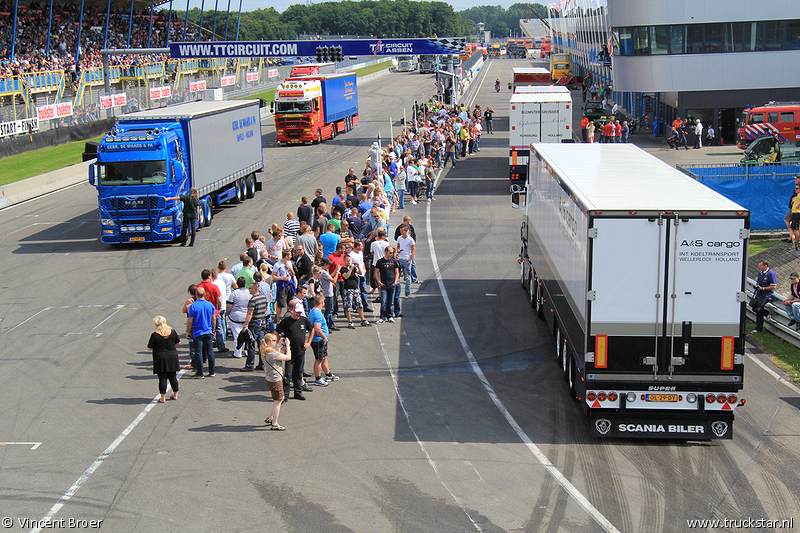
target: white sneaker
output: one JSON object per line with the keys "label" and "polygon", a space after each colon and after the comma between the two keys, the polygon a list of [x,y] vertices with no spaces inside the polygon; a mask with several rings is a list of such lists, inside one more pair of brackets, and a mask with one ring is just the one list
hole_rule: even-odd
{"label": "white sneaker", "polygon": [[395,323],[395,321],[393,317],[390,317],[386,320],[391,323]]}

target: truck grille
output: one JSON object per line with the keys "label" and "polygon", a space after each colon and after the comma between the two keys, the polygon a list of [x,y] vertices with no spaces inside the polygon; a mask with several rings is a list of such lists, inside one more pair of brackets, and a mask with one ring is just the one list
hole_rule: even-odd
{"label": "truck grille", "polygon": [[143,218],[148,221],[150,217],[157,216],[164,209],[166,203],[163,197],[155,196],[145,196],[131,197],[120,196],[116,197],[103,198],[100,202],[101,211],[106,211],[114,218],[120,217],[125,219],[136,218]]}

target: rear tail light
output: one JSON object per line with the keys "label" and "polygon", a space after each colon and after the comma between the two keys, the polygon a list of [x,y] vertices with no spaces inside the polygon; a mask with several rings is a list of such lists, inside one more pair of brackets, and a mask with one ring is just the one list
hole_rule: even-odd
{"label": "rear tail light", "polygon": [[736,395],[732,394],[727,397],[727,399],[728,403],[733,404],[737,403],[738,399],[738,398]]}
{"label": "rear tail light", "polygon": [[706,402],[710,404],[714,403],[714,402],[716,399],[715,395],[710,393],[706,395]]}
{"label": "rear tail light", "polygon": [[613,402],[614,400],[615,402],[618,398],[618,396],[616,392],[610,392],[608,395],[608,400]]}
{"label": "rear tail light", "polygon": [[599,392],[597,396],[598,400],[600,401],[604,401],[606,400],[607,396],[605,392]]}
{"label": "rear tail light", "polygon": [[722,404],[726,403],[727,399],[726,395],[724,394],[719,394],[716,399],[718,403]]}
{"label": "rear tail light", "polygon": [[589,392],[587,395],[587,399],[590,401],[594,401],[597,397],[597,395],[593,392]]}
{"label": "rear tail light", "polygon": [[632,392],[628,392],[626,396],[626,400],[629,402],[634,402],[636,399],[636,394]]}

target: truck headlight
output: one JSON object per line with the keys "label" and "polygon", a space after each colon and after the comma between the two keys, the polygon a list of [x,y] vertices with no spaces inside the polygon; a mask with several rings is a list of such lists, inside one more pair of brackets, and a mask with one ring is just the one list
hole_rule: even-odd
{"label": "truck headlight", "polygon": [[163,216],[159,218],[158,224],[172,224],[173,218],[171,215],[169,216]]}
{"label": "truck headlight", "polygon": [[114,226],[116,225],[113,219],[103,218],[101,218],[101,225],[106,226]]}

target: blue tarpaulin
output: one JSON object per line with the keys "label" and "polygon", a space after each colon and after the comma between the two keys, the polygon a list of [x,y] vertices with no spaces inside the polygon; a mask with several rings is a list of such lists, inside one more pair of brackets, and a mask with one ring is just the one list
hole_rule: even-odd
{"label": "blue tarpaulin", "polygon": [[794,190],[793,175],[800,175],[800,164],[779,164],[772,165],[723,165],[719,166],[689,165],[681,168],[700,182],[747,209],[751,212],[751,230],[781,230],[786,229],[784,218],[789,206],[789,200]]}
{"label": "blue tarpaulin", "polygon": [[788,204],[794,185],[794,180],[790,178],[778,180],[763,179],[753,180],[744,179],[738,180],[699,180],[700,182],[747,209],[751,211],[751,229],[757,230],[778,229],[786,229],[784,217],[788,208]]}

